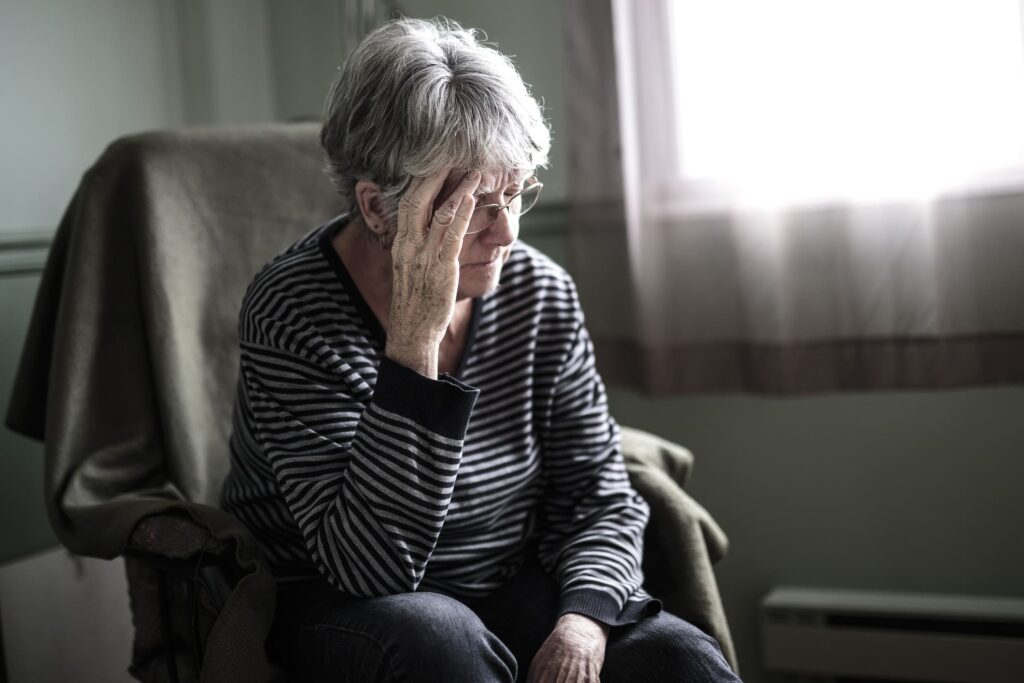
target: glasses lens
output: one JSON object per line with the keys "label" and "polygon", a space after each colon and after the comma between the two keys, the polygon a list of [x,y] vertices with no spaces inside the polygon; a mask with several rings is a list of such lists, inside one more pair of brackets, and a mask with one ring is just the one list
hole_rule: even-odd
{"label": "glasses lens", "polygon": [[521,194],[516,200],[517,207],[519,216],[525,214],[537,204],[542,186],[543,185],[535,180],[528,181]]}
{"label": "glasses lens", "polygon": [[[526,181],[524,188],[507,206],[510,216],[520,216],[526,213],[536,205],[543,184],[532,178]],[[486,204],[475,207],[471,225],[466,234],[471,234],[485,230],[492,225],[504,207],[496,204]]]}

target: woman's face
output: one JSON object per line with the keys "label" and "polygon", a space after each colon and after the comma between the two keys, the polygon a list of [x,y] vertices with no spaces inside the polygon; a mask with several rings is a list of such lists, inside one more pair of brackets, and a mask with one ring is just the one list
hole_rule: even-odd
{"label": "woman's face", "polygon": [[[519,234],[519,218],[506,210],[500,211],[492,224],[486,210],[475,211],[467,231],[459,257],[460,271],[457,299],[475,298],[493,291],[497,288],[503,265],[510,255],[512,246]],[[476,193],[476,205],[496,204],[503,205],[523,188],[519,175],[490,171],[481,171],[482,177]],[[439,194],[439,204],[458,184],[466,173],[465,169],[452,171]]]}

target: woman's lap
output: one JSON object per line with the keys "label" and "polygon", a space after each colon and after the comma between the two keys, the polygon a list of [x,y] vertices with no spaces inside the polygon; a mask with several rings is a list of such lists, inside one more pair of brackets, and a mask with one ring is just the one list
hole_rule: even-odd
{"label": "woman's lap", "polygon": [[436,593],[420,592],[366,599],[346,597],[324,582],[311,582],[303,586],[284,589],[278,593],[278,609],[270,639],[269,654],[289,671],[289,679],[305,682],[442,681],[513,681],[516,661],[502,642],[487,629],[471,610],[456,600]]}
{"label": "woman's lap", "polygon": [[[433,680],[512,681],[518,668],[518,680],[524,681],[533,657],[556,624],[559,593],[554,581],[533,561],[503,587],[486,598],[464,603],[440,594],[421,592],[366,599],[346,597],[323,582],[281,590],[270,651],[299,681],[351,681]],[[738,681],[727,666],[716,641],[682,619],[664,611],[639,622],[610,629],[601,681]]]}

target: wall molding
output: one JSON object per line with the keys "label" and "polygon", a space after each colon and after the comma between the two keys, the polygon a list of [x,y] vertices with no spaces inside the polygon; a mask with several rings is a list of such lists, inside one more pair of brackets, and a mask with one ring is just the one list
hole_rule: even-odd
{"label": "wall molding", "polygon": [[0,276],[32,274],[41,272],[45,264],[54,232],[54,227],[45,228],[41,227],[16,231],[0,231]]}
{"label": "wall molding", "polygon": [[[52,240],[54,232],[53,228],[40,227],[15,231],[0,231],[0,276],[21,275],[39,273],[43,270]],[[568,205],[564,202],[553,202],[546,205],[542,203],[524,217],[520,235],[527,240],[538,237],[565,237],[568,232]]]}

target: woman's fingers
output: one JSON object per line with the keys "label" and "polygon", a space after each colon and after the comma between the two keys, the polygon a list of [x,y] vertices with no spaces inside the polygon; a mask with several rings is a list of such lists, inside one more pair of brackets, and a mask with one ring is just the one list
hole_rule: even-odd
{"label": "woman's fingers", "polygon": [[475,199],[472,193],[467,193],[463,198],[453,222],[443,230],[440,239],[440,258],[447,261],[456,262],[461,251],[463,241],[473,214],[475,206]]}
{"label": "woman's fingers", "polygon": [[453,260],[457,258],[464,237],[472,217],[475,206],[474,192],[479,185],[481,175],[474,171],[467,174],[447,199],[435,210],[431,225],[431,243],[437,250],[442,259]]}
{"label": "woman's fingers", "polygon": [[429,227],[430,231],[432,235],[436,234],[434,230],[447,228],[452,225],[457,214],[458,208],[463,199],[463,196],[454,196],[450,196],[433,211]]}
{"label": "woman's fingers", "polygon": [[441,189],[450,172],[450,168],[444,168],[426,177],[417,178],[403,196],[399,203],[399,231],[422,238],[427,234],[432,209],[435,198]]}
{"label": "woman's fingers", "polygon": [[396,238],[404,240],[409,231],[409,226],[411,222],[408,218],[412,201],[405,201],[405,197],[413,197],[425,179],[421,177],[414,177],[411,181],[409,186],[403,194],[402,198],[399,202],[397,215],[398,223],[397,227]]}
{"label": "woman's fingers", "polygon": [[471,171],[462,178],[459,183],[439,205],[434,209],[430,225],[431,229],[438,227],[443,228],[452,225],[457,215],[459,207],[467,195],[471,197],[479,185],[481,175],[476,171]]}

